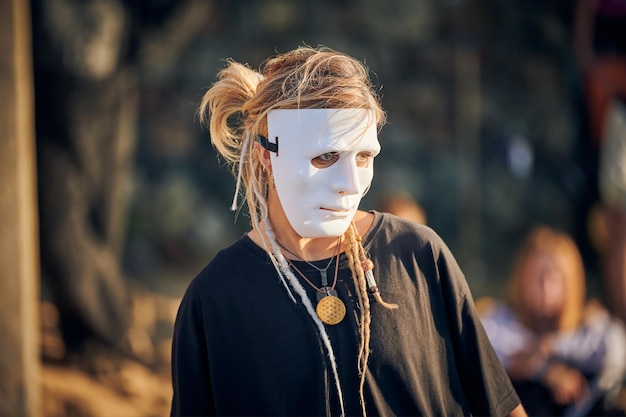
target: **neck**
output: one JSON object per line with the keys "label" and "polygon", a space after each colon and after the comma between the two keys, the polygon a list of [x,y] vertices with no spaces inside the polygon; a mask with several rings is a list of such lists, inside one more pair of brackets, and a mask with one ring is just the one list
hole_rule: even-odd
{"label": "neck", "polygon": [[276,241],[283,249],[283,254],[286,258],[298,260],[313,261],[330,258],[336,254],[338,250],[343,251],[342,247],[336,248],[341,244],[339,237],[305,238],[298,235],[288,223],[286,225],[282,224],[276,225],[273,220],[271,224],[274,232]]}
{"label": "neck", "polygon": [[[299,235],[292,227],[287,219],[277,198],[274,199],[270,196],[268,203],[269,215],[272,229],[278,242],[295,254],[295,256],[286,251],[283,251],[286,258],[294,260],[302,259],[308,261],[315,261],[329,258],[334,256],[336,250],[338,237],[334,236],[319,238],[305,238]],[[373,214],[358,210],[353,220],[360,235],[363,236],[370,227],[374,218]],[[263,241],[268,242],[269,238],[265,233],[265,225],[262,223],[258,229],[254,229],[249,233],[249,237],[259,246],[268,250],[263,243]],[[345,248],[345,243],[343,243],[339,250],[341,253]]]}
{"label": "neck", "polygon": [[[281,241],[277,238],[277,242],[282,251],[284,256],[289,259],[293,260],[294,259],[304,261],[314,261],[319,259],[323,259],[328,258],[321,253],[317,256],[313,256],[309,255],[308,257],[302,256],[297,252],[286,245]],[[334,245],[330,245],[327,250],[333,249],[333,256],[337,256],[341,252],[342,248],[342,241],[341,236],[335,239]],[[304,254],[307,253],[307,247],[305,246],[304,248],[300,248],[299,252]]]}

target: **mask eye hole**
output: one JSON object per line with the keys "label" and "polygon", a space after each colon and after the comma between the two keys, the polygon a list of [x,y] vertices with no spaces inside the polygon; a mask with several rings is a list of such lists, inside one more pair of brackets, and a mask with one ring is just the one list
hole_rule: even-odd
{"label": "mask eye hole", "polygon": [[360,168],[365,168],[369,167],[370,163],[374,157],[374,154],[370,152],[361,152],[356,155],[356,165]]}
{"label": "mask eye hole", "polygon": [[312,159],[311,162],[313,166],[320,169],[329,167],[339,160],[340,156],[338,152],[327,152]]}

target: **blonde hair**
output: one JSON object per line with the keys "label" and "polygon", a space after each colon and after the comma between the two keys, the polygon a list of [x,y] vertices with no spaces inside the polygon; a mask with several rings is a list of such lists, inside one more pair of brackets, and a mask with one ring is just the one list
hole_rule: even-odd
{"label": "blonde hair", "polygon": [[555,330],[562,331],[569,330],[577,326],[581,322],[586,297],[585,274],[584,266],[580,252],[575,242],[567,233],[543,226],[539,226],[531,231],[517,255],[512,274],[508,292],[508,301],[524,325],[533,330],[537,329],[540,324],[534,322],[532,313],[523,302],[521,296],[524,283],[523,269],[526,262],[538,253],[543,253],[557,260],[556,265],[560,268],[566,282],[564,286],[566,291],[564,305],[557,322]]}
{"label": "blonde hair", "polygon": [[[268,59],[257,72],[245,65],[229,60],[226,67],[218,73],[217,81],[205,94],[199,108],[200,122],[209,127],[212,144],[231,168],[238,181],[236,195],[239,191],[239,181],[243,183],[245,197],[253,228],[259,230],[262,221],[265,225],[264,232],[270,242],[264,242],[267,252],[290,297],[296,302],[292,289],[299,295],[307,311],[315,322],[329,355],[343,415],[344,411],[343,398],[334,353],[324,326],[318,317],[302,285],[294,275],[276,242],[269,218],[266,197],[271,178],[264,170],[254,150],[254,141],[259,135],[268,136],[267,115],[270,110],[279,109],[355,108],[368,110],[374,114],[376,125],[379,130],[384,124],[386,117],[369,77],[367,68],[354,58],[324,47],[315,48],[304,46]],[[361,377],[359,390],[363,415],[366,415],[363,391],[369,353],[370,323],[371,319],[367,285],[362,263],[367,258],[356,229],[353,224],[345,233],[346,251],[361,306],[360,327],[361,339],[357,366]],[[373,295],[377,301],[387,308],[394,308],[398,306],[385,303],[377,292]]]}

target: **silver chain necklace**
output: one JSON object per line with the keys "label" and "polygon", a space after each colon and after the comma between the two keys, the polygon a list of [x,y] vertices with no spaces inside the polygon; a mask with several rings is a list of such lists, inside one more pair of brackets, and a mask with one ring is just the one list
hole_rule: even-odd
{"label": "silver chain necklace", "polygon": [[[328,287],[328,279],[327,272],[336,256],[331,257],[326,267],[324,268],[320,268],[310,262],[305,260],[299,256],[277,241],[278,245],[283,249],[295,257],[299,260],[304,262],[315,269],[320,273],[321,279],[322,287]],[[338,247],[337,251],[339,251],[339,244],[341,237],[339,237],[337,242]]]}

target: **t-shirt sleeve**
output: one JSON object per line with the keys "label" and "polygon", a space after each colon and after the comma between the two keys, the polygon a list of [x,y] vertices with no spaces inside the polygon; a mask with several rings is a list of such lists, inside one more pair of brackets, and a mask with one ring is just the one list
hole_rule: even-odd
{"label": "t-shirt sleeve", "polygon": [[204,334],[202,307],[200,300],[193,297],[193,285],[181,302],[175,323],[172,347],[172,375],[173,395],[170,416],[206,416],[215,415],[212,393],[210,386],[210,372],[208,362],[207,349]]}
{"label": "t-shirt sleeve", "polygon": [[458,314],[456,318],[457,342],[456,353],[458,360],[462,383],[472,411],[472,415],[506,416],[520,403],[519,399],[506,372],[495,353],[477,316],[471,298],[466,298],[461,300],[457,308]]}
{"label": "t-shirt sleeve", "polygon": [[444,290],[449,298],[449,309],[448,313],[455,351],[455,355],[462,385],[471,410],[472,415],[487,416],[506,416],[521,403],[506,372],[498,358],[492,346],[482,325],[474,304],[472,296],[466,280],[458,265],[446,247],[443,247],[439,264],[439,269]]}

